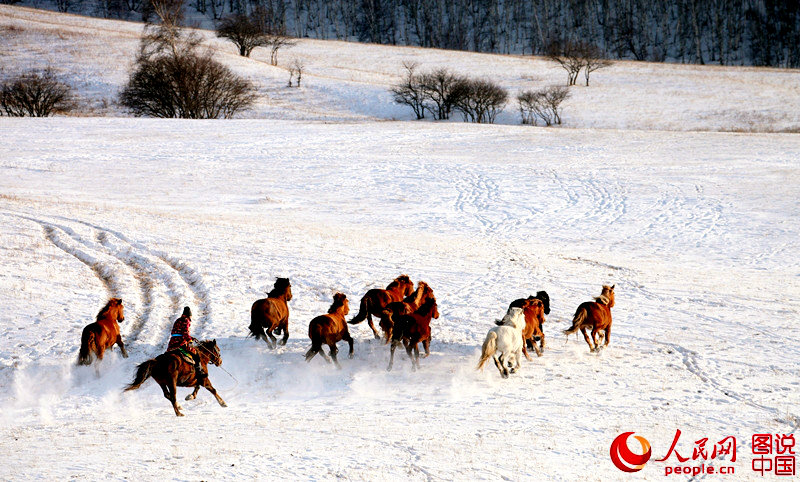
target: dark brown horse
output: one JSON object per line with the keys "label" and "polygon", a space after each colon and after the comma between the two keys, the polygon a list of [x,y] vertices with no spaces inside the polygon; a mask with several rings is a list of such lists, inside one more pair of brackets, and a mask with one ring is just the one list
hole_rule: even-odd
{"label": "dark brown horse", "polygon": [[[189,400],[195,399],[200,387],[204,387],[214,395],[221,407],[227,406],[207,377],[203,377],[199,383],[196,376],[194,362],[178,350],[173,350],[137,365],[137,371],[134,381],[126,387],[125,391],[137,389],[151,376],[161,387],[164,395],[172,404],[177,416],[183,416],[180,405],[178,405],[176,392],[178,387],[194,387],[194,391],[184,399]],[[208,362],[220,367],[222,361],[220,351],[215,340],[206,340],[197,343],[197,350],[203,370],[208,373]]]}
{"label": "dark brown horse", "polygon": [[380,315],[379,327],[383,330],[385,337],[385,343],[389,343],[392,337],[394,322],[394,317],[411,314],[413,313],[429,299],[434,297],[433,291],[428,284],[423,281],[419,281],[416,290],[401,301],[389,303]]}
{"label": "dark brown horse", "polygon": [[96,316],[96,321],[88,325],[83,329],[78,360],[78,365],[91,365],[93,355],[99,360],[103,359],[105,350],[112,348],[114,344],[118,345],[123,357],[127,358],[128,356],[120,335],[119,322],[124,321],[124,308],[121,298],[111,298]]}
{"label": "dark brown horse", "polygon": [[373,323],[372,316],[380,317],[383,310],[389,303],[400,301],[414,290],[413,284],[408,275],[400,275],[384,289],[371,289],[363,296],[361,300],[358,314],[347,323],[352,324],[358,324],[367,318],[369,326],[372,330],[376,339],[381,338]]}
{"label": "dark brown horse", "polygon": [[[335,344],[343,339],[349,343],[349,358],[353,358],[353,340],[349,333],[348,325],[344,318],[349,312],[349,302],[344,294],[336,293],[327,314],[318,316],[311,320],[309,327],[309,337],[312,343],[311,347],[304,357],[308,363],[318,352],[330,364],[332,359],[337,368],[341,368],[337,359],[338,350]],[[330,358],[322,350],[322,344],[327,344],[330,349]]]}
{"label": "dark brown horse", "polygon": [[[605,342],[604,346],[608,345],[610,338],[610,334],[612,322],[611,309],[615,305],[614,289],[615,285],[610,286],[604,285],[600,296],[595,298],[595,301],[581,303],[575,313],[572,327],[564,332],[567,335],[577,332],[580,329],[584,337],[592,352],[600,350],[597,341],[597,335],[600,330],[604,331]],[[591,341],[587,333],[585,328],[592,328],[592,336]]]}
{"label": "dark brown horse", "polygon": [[[541,356],[545,345],[545,339],[542,326],[545,320],[544,315],[547,311],[545,311],[545,305],[540,298],[532,297],[514,300],[509,306],[509,308],[516,307],[522,308],[525,319],[526,326],[523,332],[523,338],[525,342],[523,349],[524,356],[529,360],[531,360],[527,349],[534,349],[538,356]],[[500,319],[495,323],[500,325]],[[537,339],[539,344],[537,346]]]}
{"label": "dark brown horse", "polygon": [[277,334],[283,333],[283,337],[279,344],[285,345],[289,337],[288,322],[289,313],[288,302],[293,298],[289,278],[277,278],[273,288],[268,294],[268,298],[256,300],[251,307],[251,322],[249,327],[250,335],[258,339],[263,339],[271,349],[276,347],[277,338],[273,335],[273,331]]}
{"label": "dark brown horse", "polygon": [[[422,341],[425,352],[424,358],[430,356],[430,345],[431,337],[430,324],[433,319],[439,319],[438,304],[432,295],[413,313],[394,317],[394,322],[389,365],[386,371],[391,371],[393,364],[394,353],[397,346],[402,342],[412,363],[412,370],[419,368],[419,349],[418,344]],[[415,352],[412,358],[412,350]]]}

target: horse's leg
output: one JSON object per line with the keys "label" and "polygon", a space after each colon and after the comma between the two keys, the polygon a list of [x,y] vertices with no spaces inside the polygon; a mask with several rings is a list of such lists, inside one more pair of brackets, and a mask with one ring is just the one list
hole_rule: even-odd
{"label": "horse's leg", "polygon": [[289,337],[288,322],[288,317],[287,317],[278,328],[283,330],[283,337],[280,342],[279,342],[281,346],[285,346]]}
{"label": "horse's leg", "polygon": [[337,358],[338,348],[337,348],[335,343],[329,345],[330,347],[330,355],[337,369],[341,369],[341,367],[339,363]]}
{"label": "horse's leg", "polygon": [[427,358],[430,354],[430,337],[422,342],[425,353],[424,357],[422,358]]}
{"label": "horse's leg", "polygon": [[607,346],[608,346],[610,338],[611,326],[611,324],[609,324],[605,329],[605,341],[604,345]]}
{"label": "horse's leg", "polygon": [[185,400],[193,400],[195,399],[201,385],[195,385],[193,392],[185,397]]}
{"label": "horse's leg", "polygon": [[387,371],[391,371],[393,366],[393,362],[395,350],[399,344],[400,343],[396,340],[392,340],[391,344],[390,353],[390,360],[389,364],[387,368]]}
{"label": "horse's leg", "polygon": [[[227,407],[227,405],[212,385],[208,378],[204,378],[203,381],[202,386],[206,388],[215,397],[221,407]],[[196,393],[200,386],[195,387],[195,393]]]}
{"label": "horse's leg", "polygon": [[185,416],[181,411],[181,406],[177,402],[177,381],[178,373],[174,372],[168,382],[168,389],[169,393],[168,398],[172,404],[176,414],[176,416]]}
{"label": "horse's leg", "polygon": [[121,335],[117,335],[116,341],[115,342],[119,347],[124,358],[128,358],[128,355],[124,345],[122,341]]}
{"label": "horse's leg", "polygon": [[507,364],[508,362],[508,357],[504,352],[499,358],[500,367],[502,368],[501,373],[502,378],[508,378],[509,376],[509,372]]}
{"label": "horse's leg", "polygon": [[592,330],[591,336],[595,346],[593,350],[594,351],[599,351],[599,346],[597,340],[597,334],[599,330],[599,329],[597,325],[595,325]]}
{"label": "horse's leg", "polygon": [[372,329],[374,336],[375,339],[381,339],[380,335],[378,331],[375,327],[373,321],[371,313],[367,312],[367,319],[370,329]]}
{"label": "horse's leg", "polygon": [[349,359],[353,359],[354,357],[354,341],[352,337],[350,336],[349,331],[345,331],[342,336],[342,339],[347,342],[349,346],[349,350],[348,355]]}
{"label": "horse's leg", "polygon": [[331,359],[324,351],[321,347],[320,348],[317,352],[318,353],[324,358],[327,363],[331,363]]}
{"label": "horse's leg", "polygon": [[269,348],[274,349],[277,345],[277,339],[273,334],[274,327],[270,326],[266,331],[266,334],[269,338],[268,344]]}
{"label": "horse's leg", "polygon": [[412,371],[416,371],[415,370],[420,368],[419,359],[419,353],[418,342],[414,342],[416,343],[413,343],[414,357],[412,360]]}
{"label": "horse's leg", "polygon": [[[527,340],[523,343],[522,352],[523,354],[528,361],[532,361],[532,359],[529,354],[527,350]],[[537,353],[538,355],[538,350]]]}
{"label": "horse's leg", "polygon": [[590,348],[590,351],[594,351],[594,347],[586,331],[586,329],[585,327],[581,327],[580,329],[586,341]]}

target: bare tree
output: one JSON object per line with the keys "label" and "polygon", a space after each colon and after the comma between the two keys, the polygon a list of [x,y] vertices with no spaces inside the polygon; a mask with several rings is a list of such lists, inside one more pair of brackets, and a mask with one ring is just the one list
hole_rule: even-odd
{"label": "bare tree", "polygon": [[395,103],[407,105],[411,107],[415,114],[417,119],[423,119],[425,112],[425,97],[423,88],[419,77],[415,72],[418,65],[416,62],[403,61],[403,66],[406,72],[405,76],[401,83],[391,88],[391,90]]}
{"label": "bare tree", "polygon": [[279,50],[285,47],[291,47],[297,44],[298,41],[286,35],[284,28],[278,28],[271,32],[267,33],[266,37],[267,39],[266,44],[270,50],[270,61],[271,65],[276,66],[278,63],[278,54]]}
{"label": "bare tree", "polygon": [[507,91],[497,84],[491,81],[483,79],[471,79],[461,78],[453,90],[453,95],[455,99],[455,108],[462,112],[465,121],[477,123],[494,123],[497,115],[501,112],[507,103],[508,95]]}
{"label": "bare tree", "polygon": [[251,83],[235,74],[230,69],[214,60],[210,49],[203,54],[197,52],[200,40],[195,34],[186,35],[178,25],[179,14],[167,6],[154,5],[156,14],[162,20],[159,25],[147,25],[137,60],[128,82],[120,96],[120,103],[139,116],[190,118],[230,118],[237,112],[251,106],[256,98],[255,89]]}
{"label": "bare tree", "polygon": [[253,49],[260,46],[265,46],[269,44],[270,39],[266,32],[262,29],[261,25],[246,15],[240,14],[235,14],[226,17],[221,20],[217,27],[216,32],[217,37],[226,38],[236,45],[241,56],[249,57]]}
{"label": "bare tree", "polygon": [[569,90],[563,86],[552,86],[536,91],[529,90],[520,93],[517,97],[518,102],[523,124],[537,125],[537,118],[542,120],[546,126],[550,126],[554,123],[561,124],[561,114],[560,105],[565,99],[569,97]]}
{"label": "bare tree", "polygon": [[583,51],[578,43],[569,41],[567,42],[555,42],[551,43],[547,50],[549,59],[559,64],[568,74],[568,86],[575,85],[577,77],[584,65]]}
{"label": "bare tree", "polygon": [[296,87],[300,87],[301,83],[302,76],[305,66],[302,60],[296,58],[290,63],[289,70],[289,75],[290,73],[288,84],[289,88],[293,86],[292,82],[294,77],[296,80]]}
{"label": "bare tree", "polygon": [[29,71],[0,85],[0,107],[6,116],[19,117],[27,116],[36,117],[46,117],[55,112],[67,112],[73,108],[70,87],[59,79],[50,68],[43,71]]}
{"label": "bare tree", "polygon": [[455,87],[459,85],[461,78],[444,68],[440,68],[430,72],[419,75],[419,82],[422,92],[425,108],[438,120],[444,120],[448,119],[457,100],[457,96],[462,89],[456,90]]}
{"label": "bare tree", "polygon": [[601,49],[593,44],[586,44],[582,53],[584,73],[585,75],[586,86],[589,86],[589,79],[591,72],[610,66],[613,62],[607,59]]}

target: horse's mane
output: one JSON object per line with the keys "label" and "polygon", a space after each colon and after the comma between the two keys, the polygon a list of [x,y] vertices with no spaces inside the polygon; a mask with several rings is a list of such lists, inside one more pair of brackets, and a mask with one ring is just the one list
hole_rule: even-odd
{"label": "horse's mane", "polygon": [[594,297],[594,299],[597,303],[601,304],[606,305],[610,304],[610,298],[604,295],[599,295],[601,296]]}
{"label": "horse's mane", "polygon": [[334,300],[328,311],[328,314],[333,314],[337,312],[345,303],[347,299],[345,295],[341,293],[336,293],[334,296]]}
{"label": "horse's mane", "polygon": [[386,289],[388,290],[399,286],[401,283],[406,284],[411,283],[410,277],[409,276],[404,274],[399,276],[388,285]]}
{"label": "horse's mane", "polygon": [[273,289],[268,293],[268,297],[277,297],[283,294],[285,294],[290,287],[291,286],[288,278],[278,278],[275,283]]}
{"label": "horse's mane", "polygon": [[605,305],[610,305],[612,301],[613,291],[613,286],[603,285],[602,290],[602,294],[599,296],[594,298],[596,302]]}
{"label": "horse's mane", "polygon": [[96,317],[96,321],[99,321],[105,318],[108,313],[112,307],[115,307],[121,304],[121,299],[117,298],[110,298],[106,305],[99,311]]}

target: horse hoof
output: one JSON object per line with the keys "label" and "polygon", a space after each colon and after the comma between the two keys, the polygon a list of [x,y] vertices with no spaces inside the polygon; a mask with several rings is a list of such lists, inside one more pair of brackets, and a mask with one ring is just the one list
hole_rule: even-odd
{"label": "horse hoof", "polygon": [[177,415],[175,416],[183,417],[184,415],[185,414],[179,412],[175,414]]}
{"label": "horse hoof", "polygon": [[285,340],[281,340],[279,343],[280,346],[284,346],[286,345],[286,341]]}
{"label": "horse hoof", "polygon": [[225,402],[221,402],[220,405],[222,407],[227,407],[227,404]]}
{"label": "horse hoof", "polygon": [[350,359],[354,359],[354,354],[349,354],[348,357]]}
{"label": "horse hoof", "polygon": [[187,400],[187,401],[195,399],[195,395],[194,397],[192,394],[185,396],[185,400]]}

